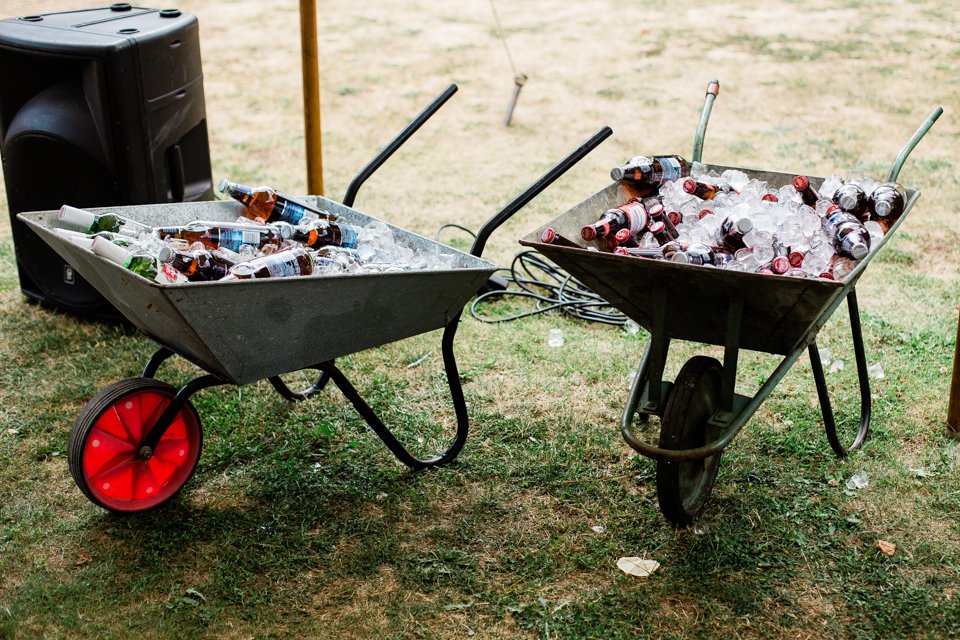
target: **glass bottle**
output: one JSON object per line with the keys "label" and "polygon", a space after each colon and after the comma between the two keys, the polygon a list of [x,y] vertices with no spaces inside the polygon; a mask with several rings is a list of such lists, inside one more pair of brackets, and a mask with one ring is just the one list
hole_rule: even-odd
{"label": "glass bottle", "polygon": [[596,223],[583,226],[581,230],[581,235],[584,240],[591,241],[614,235],[621,229],[628,229],[633,236],[638,234],[648,225],[648,215],[641,201],[636,197],[614,209],[610,209],[604,212]]}
{"label": "glass bottle", "polygon": [[717,230],[717,241],[718,245],[730,251],[735,251],[746,247],[743,237],[753,229],[753,224],[750,218],[744,217],[738,219],[728,216],[721,222],[720,226]]}
{"label": "glass bottle", "polygon": [[838,188],[834,194],[832,201],[844,211],[858,218],[863,219],[868,210],[867,198],[865,193],[861,187],[848,181]]}
{"label": "glass bottle", "polygon": [[349,248],[357,247],[358,230],[352,225],[343,221],[333,222],[318,219],[306,224],[295,225],[283,224],[279,225],[281,237],[286,240],[291,240],[313,248],[324,246],[337,246]]}
{"label": "glass bottle", "polygon": [[94,253],[119,265],[141,276],[151,280],[156,280],[159,272],[156,259],[145,252],[134,252],[115,244],[105,237],[98,236],[93,239],[92,248]]}
{"label": "glass bottle", "polygon": [[274,226],[243,223],[198,221],[182,226],[159,227],[154,230],[160,239],[165,240],[169,238],[181,239],[190,244],[198,242],[209,250],[224,248],[239,253],[242,246],[249,246],[258,251],[269,245],[279,246],[282,240],[281,235]]}
{"label": "glass bottle", "polygon": [[244,205],[243,216],[262,223],[284,222],[295,225],[317,219],[334,220],[338,217],[327,211],[293,200],[288,196],[267,186],[250,187],[224,179],[219,183],[218,190]]}
{"label": "glass bottle", "polygon": [[664,182],[675,181],[685,176],[689,175],[691,167],[690,163],[679,155],[650,157],[644,156],[636,156],[623,165],[612,169],[610,175],[613,180],[629,183],[635,186],[648,187],[660,187]]}
{"label": "glass bottle", "polygon": [[232,266],[230,262],[215,253],[203,250],[193,251],[181,251],[168,247],[162,247],[158,256],[161,263],[168,264],[186,277],[189,281],[214,281],[223,278]]}
{"label": "glass bottle", "polygon": [[866,256],[870,248],[870,235],[860,220],[850,213],[846,212],[837,205],[832,205],[827,211],[823,224],[828,235],[832,239],[833,245],[838,254],[856,260],[860,260]]}
{"label": "glass bottle", "polygon": [[902,214],[904,209],[906,196],[904,188],[898,183],[894,182],[888,182],[878,186],[873,190],[868,199],[868,210],[875,216],[881,218],[893,217],[895,218]]}
{"label": "glass bottle", "polygon": [[818,200],[820,200],[820,195],[812,186],[806,176],[798,175],[793,179],[793,185],[797,192],[799,193],[804,204],[811,207],[815,207]]}
{"label": "glass bottle", "polygon": [[121,233],[128,236],[135,237],[141,233],[150,231],[147,226],[113,213],[97,214],[67,205],[63,205],[58,213],[59,223],[87,234],[96,234],[102,232]]}
{"label": "glass bottle", "polygon": [[293,277],[312,274],[314,270],[314,261],[310,251],[305,248],[294,248],[280,251],[245,262],[239,263],[230,268],[229,272],[222,281],[270,278]]}
{"label": "glass bottle", "polygon": [[557,232],[551,227],[547,227],[540,235],[540,239],[543,244],[553,244],[559,246],[564,246],[574,248],[582,248],[581,246]]}
{"label": "glass bottle", "polygon": [[687,178],[682,182],[682,187],[685,192],[704,200],[711,200],[715,198],[717,194],[734,192],[733,188],[727,185],[712,185],[698,181],[693,178]]}

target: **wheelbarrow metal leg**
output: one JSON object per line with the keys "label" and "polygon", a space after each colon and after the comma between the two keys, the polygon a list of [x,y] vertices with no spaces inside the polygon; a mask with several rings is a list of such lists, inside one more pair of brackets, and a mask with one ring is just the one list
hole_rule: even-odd
{"label": "wheelbarrow metal leg", "polygon": [[164,361],[174,355],[174,353],[171,349],[164,347],[160,347],[151,357],[145,366],[141,374],[141,378],[154,378],[159,368]]}
{"label": "wheelbarrow metal leg", "polygon": [[150,431],[140,443],[141,450],[150,455],[157,445],[181,409],[192,395],[198,391],[205,388],[227,384],[225,380],[211,374],[207,374],[191,381],[179,389],[173,399],[156,421]]}
{"label": "wheelbarrow metal leg", "polygon": [[466,403],[463,393],[453,349],[453,342],[460,317],[459,313],[446,327],[443,335],[442,346],[443,360],[457,421],[456,435],[453,441],[441,455],[428,459],[420,459],[413,456],[386,426],[346,377],[332,361],[319,365],[355,408],[371,428],[400,462],[415,470],[446,464],[455,459],[466,442],[469,426]]}
{"label": "wheelbarrow metal leg", "polygon": [[282,379],[278,376],[273,376],[268,379],[277,392],[285,399],[289,401],[301,401],[307,399],[324,388],[330,379],[329,373],[322,370],[315,383],[304,391],[296,392],[290,389]]}
{"label": "wheelbarrow metal leg", "polygon": [[728,416],[730,416],[734,406],[736,379],[744,303],[742,296],[736,295],[730,298],[729,303],[727,326],[722,378],[718,410]]}
{"label": "wheelbarrow metal leg", "polygon": [[837,434],[836,425],[819,351],[815,341],[811,342],[808,349],[817,390],[827,437],[832,449],[841,458],[860,447],[868,435],[871,415],[871,405],[870,388],[861,326],[855,289],[851,288],[847,298],[861,400],[861,414],[857,433],[851,445],[847,448],[841,443]]}
{"label": "wheelbarrow metal leg", "polygon": [[647,401],[641,409],[645,413],[651,413],[662,414],[665,399],[662,394],[662,379],[669,348],[669,340],[666,329],[666,318],[667,290],[662,287],[654,290],[654,304],[651,337],[647,352],[649,356],[649,375],[647,389]]}

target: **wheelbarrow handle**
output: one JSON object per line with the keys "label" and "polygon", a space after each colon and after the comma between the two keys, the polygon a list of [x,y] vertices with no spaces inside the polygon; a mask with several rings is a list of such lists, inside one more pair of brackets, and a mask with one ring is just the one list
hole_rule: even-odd
{"label": "wheelbarrow handle", "polygon": [[695,134],[692,159],[695,162],[700,162],[702,158],[703,143],[713,104],[718,96],[720,88],[719,80],[713,80],[708,83],[706,91],[705,100],[697,130]]}
{"label": "wheelbarrow handle", "polygon": [[604,126],[518,196],[487,221],[480,229],[470,251],[473,256],[480,257],[489,237],[494,231],[557,179],[581,160],[614,132],[609,126]]}
{"label": "wheelbarrow handle", "polygon": [[358,192],[363,183],[432,116],[457,92],[458,88],[456,84],[451,84],[425,108],[402,130],[364,167],[358,172],[349,185],[342,202],[345,206],[352,207]]}
{"label": "wheelbarrow handle", "polygon": [[930,114],[904,146],[899,153],[892,165],[887,180],[889,182],[895,182],[908,156],[926,134],[943,112],[943,107],[936,107]]}

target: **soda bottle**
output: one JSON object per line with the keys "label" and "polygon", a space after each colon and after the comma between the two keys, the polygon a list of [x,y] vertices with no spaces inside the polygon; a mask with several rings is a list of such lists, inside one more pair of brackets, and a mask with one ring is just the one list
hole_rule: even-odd
{"label": "soda bottle", "polygon": [[[662,246],[661,251],[665,259],[672,260],[674,255],[674,254],[683,252],[690,244],[674,240]],[[685,261],[687,260],[679,258],[675,261]]]}
{"label": "soda bottle", "polygon": [[240,247],[249,246],[258,252],[268,245],[280,246],[282,238],[275,226],[240,223],[198,221],[182,226],[159,227],[154,230],[160,239],[165,240],[171,238],[185,240],[189,245],[198,242],[209,250],[224,248],[234,252],[240,252]]}
{"label": "soda bottle", "polygon": [[191,252],[187,251],[179,251],[170,247],[162,247],[158,256],[161,263],[169,265],[184,275],[189,281],[214,281],[224,278],[232,264],[221,256],[211,252],[200,250]]}
{"label": "soda bottle", "polygon": [[868,210],[874,215],[881,218],[892,217],[897,217],[903,212],[905,204],[905,190],[901,185],[895,182],[888,182],[876,187],[868,198]]}
{"label": "soda bottle", "polygon": [[612,168],[610,175],[613,180],[628,183],[636,187],[646,187],[659,188],[663,183],[677,180],[689,174],[691,167],[690,163],[680,156],[658,156],[654,157],[636,156],[620,167]]}
{"label": "soda bottle", "polygon": [[867,212],[868,208],[866,195],[862,188],[855,184],[848,182],[838,188],[834,194],[832,199],[833,203],[837,205],[844,211],[858,218],[862,219]]}
{"label": "soda bottle", "polygon": [[305,248],[292,248],[237,264],[232,267],[222,281],[285,277],[292,277],[312,274],[314,270],[314,261],[310,251]]}
{"label": "soda bottle", "polygon": [[856,260],[860,260],[866,256],[870,248],[870,236],[860,220],[850,213],[846,212],[837,205],[832,205],[827,211],[823,224],[828,236],[832,237],[833,245],[838,254]]}
{"label": "soda bottle", "polygon": [[671,235],[664,222],[660,221],[652,222],[649,226],[649,230],[660,245],[663,246],[677,238],[677,234]]}
{"label": "soda bottle", "polygon": [[712,200],[720,193],[729,193],[736,191],[728,185],[712,185],[701,182],[693,178],[687,178],[682,182],[682,187],[685,192],[704,200]]}
{"label": "soda bottle", "polygon": [[812,186],[806,176],[798,175],[793,179],[793,186],[800,195],[804,204],[811,207],[815,207],[818,200],[820,200],[820,195]]}
{"label": "soda bottle", "polygon": [[293,200],[288,196],[267,186],[250,187],[223,179],[219,184],[218,190],[244,205],[243,216],[265,224],[280,221],[295,225],[317,219],[334,220],[338,217],[327,211]]}
{"label": "soda bottle", "polygon": [[737,219],[728,216],[721,222],[720,226],[717,230],[717,244],[722,247],[730,251],[735,251],[746,247],[743,237],[753,229],[753,224],[750,218],[744,217]]}
{"label": "soda bottle", "polygon": [[618,247],[614,250],[614,254],[635,257],[662,260],[664,259],[664,254],[662,248],[647,248],[635,247],[631,248],[623,247]]}
{"label": "soda bottle", "polygon": [[648,225],[648,215],[639,198],[634,198],[615,209],[610,209],[604,212],[596,223],[582,227],[581,235],[584,240],[590,241],[614,235],[621,229],[628,229],[633,236],[638,234]]}
{"label": "soda bottle", "polygon": [[631,247],[638,247],[639,245],[637,239],[630,231],[630,229],[624,228],[617,231],[613,238],[616,243],[616,246]]}
{"label": "soda bottle", "polygon": [[86,234],[95,234],[102,232],[121,233],[128,236],[135,237],[142,233],[150,231],[147,226],[113,213],[96,214],[64,204],[59,211],[58,218],[61,224],[74,228]]}
{"label": "soda bottle", "polygon": [[323,246],[340,246],[354,249],[357,245],[358,230],[347,222],[332,222],[319,219],[309,223],[297,225],[281,224],[279,226],[282,239],[298,242],[312,248]]}
{"label": "soda bottle", "polygon": [[647,209],[649,218],[652,224],[654,222],[662,222],[664,225],[666,233],[669,235],[671,240],[675,240],[679,235],[675,225],[671,218],[666,212],[664,206],[661,204],[657,204]]}
{"label": "soda bottle", "polygon": [[700,243],[691,243],[684,250],[673,252],[670,256],[670,260],[677,262],[698,265],[704,265],[721,266],[732,260],[733,256],[729,253],[714,249],[708,245]]}
{"label": "soda bottle", "polygon": [[551,227],[547,227],[540,235],[541,242],[545,244],[552,244],[560,246],[564,246],[574,248],[582,248],[582,247],[564,236],[558,233]]}
{"label": "soda bottle", "polygon": [[[158,267],[156,258],[142,251],[134,252],[120,246],[101,236],[97,236],[93,240],[92,249],[94,253],[119,265],[147,279],[162,282],[161,271]],[[164,272],[167,282],[174,282],[182,279]]]}

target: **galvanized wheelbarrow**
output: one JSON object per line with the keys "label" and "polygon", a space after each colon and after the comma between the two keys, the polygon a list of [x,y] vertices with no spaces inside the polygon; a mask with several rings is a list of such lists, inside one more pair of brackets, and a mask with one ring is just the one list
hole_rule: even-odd
{"label": "galvanized wheelbarrow", "polygon": [[[230,383],[240,385],[266,378],[289,401],[303,400],[317,393],[331,379],[388,448],[404,464],[417,470],[454,461],[466,442],[469,422],[453,347],[462,307],[498,267],[479,258],[491,233],[612,133],[607,127],[594,135],[488,221],[479,232],[468,255],[394,226],[392,232],[409,247],[438,250],[452,257],[452,269],[185,284],[166,286],[148,280],[61,239],[53,230],[58,212],[22,213],[18,215],[143,332],[161,345],[138,377],[119,381],[93,396],[78,415],[69,436],[68,457],[71,473],[81,491],[94,503],[113,512],[141,512],[171,501],[193,474],[202,448],[201,421],[189,398],[201,389]],[[386,426],[335,364],[335,358],[440,328],[445,327],[442,339],[443,361],[457,422],[456,435],[446,450],[431,459],[416,458]],[[149,225],[185,223],[195,219],[235,220],[241,205],[227,201],[102,208]],[[354,224],[363,225],[373,219],[350,208],[362,183],[457,90],[453,84],[427,107],[353,179],[342,204],[320,197],[306,197]],[[177,389],[154,378],[161,364],[175,353],[208,372]],[[303,369],[320,371],[315,383],[305,391],[293,392],[279,375]]]}
{"label": "galvanized wheelbarrow", "polygon": [[[855,286],[868,263],[899,227],[919,197],[919,191],[908,188],[904,213],[843,282],[756,274],[630,257],[541,242],[540,235],[547,227],[568,238],[580,238],[579,228],[595,221],[599,213],[628,200],[622,188],[615,182],[522,239],[521,244],[538,249],[652,334],[638,368],[621,420],[622,436],[638,452],[657,461],[656,477],[658,501],[663,515],[676,526],[690,525],[706,504],[718,470],[721,454],[806,348],[809,354],[830,447],[841,457],[861,446],[869,431],[871,401]],[[858,428],[851,442],[840,442],[816,342],[817,334],[843,300],[848,304],[861,399],[861,414]],[[752,398],[735,393],[738,356],[741,348],[785,356]],[[674,339],[724,346],[723,363],[701,354],[686,361],[673,383],[662,380],[670,342]],[[937,108],[902,149],[889,173],[888,180],[895,181],[907,156],[943,111]],[[700,161],[704,133],[718,84],[711,83],[694,143],[693,160]],[[658,444],[645,442],[632,426],[636,414],[644,424],[652,414],[661,418]],[[749,175],[768,182],[774,189],[791,182],[795,175],[745,169]],[[811,178],[811,183],[818,188],[824,179]],[[720,172],[730,167],[708,166]]]}

